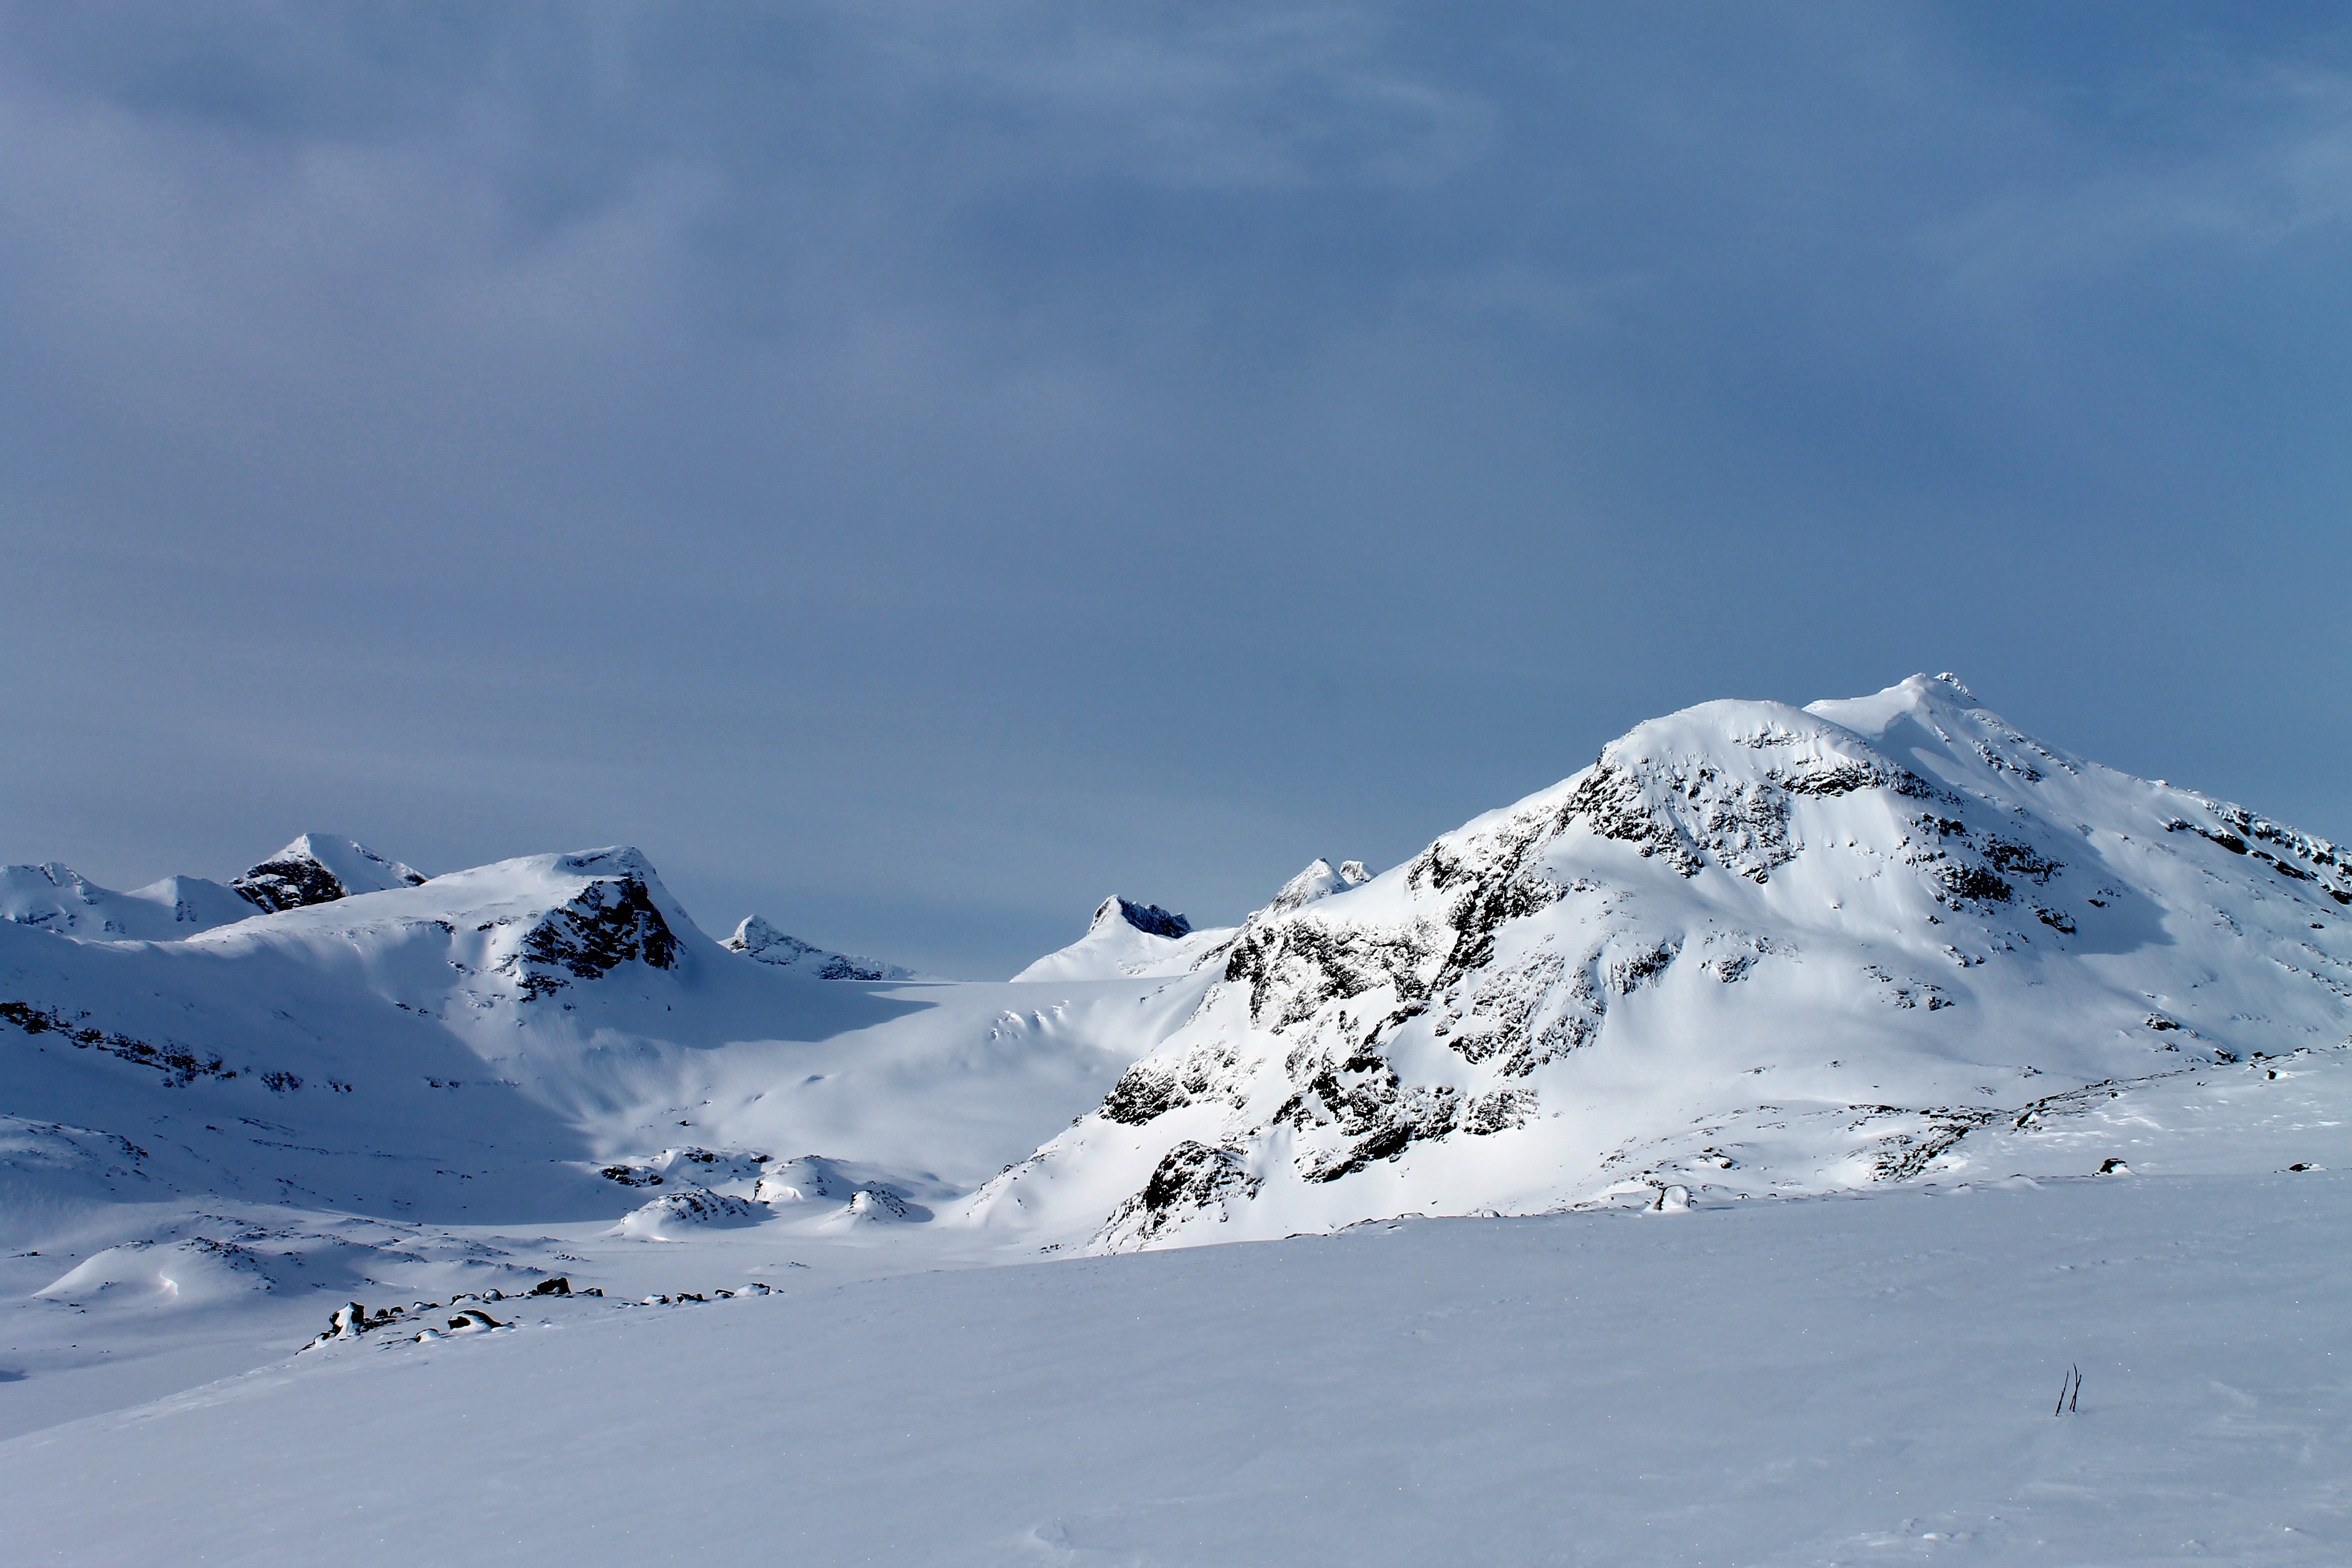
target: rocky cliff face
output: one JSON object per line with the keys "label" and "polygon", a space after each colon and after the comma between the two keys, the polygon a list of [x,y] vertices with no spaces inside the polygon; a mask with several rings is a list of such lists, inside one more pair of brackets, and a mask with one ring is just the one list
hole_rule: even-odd
{"label": "rocky cliff face", "polygon": [[1261,910],[1212,957],[1222,968],[1187,1026],[1124,1075],[1100,1107],[980,1197],[976,1218],[1102,1215],[1095,1245],[1117,1248],[1217,1234],[1276,1235],[1398,1212],[1522,1211],[1581,1201],[1627,1183],[1751,1191],[1738,1149],[1778,1140],[1769,1191],[1885,1178],[1958,1158],[1968,1132],[2064,1090],[2221,1061],[2343,1045],[2352,1020],[2352,947],[2336,916],[2352,899],[2352,875],[2336,847],[2230,805],[2114,773],[2034,742],[1982,708],[1951,678],[1918,678],[1868,699],[1817,705],[1714,702],[1637,728],[1574,777],[1447,836],[1385,877]]}
{"label": "rocky cliff face", "polygon": [[522,932],[520,942],[500,956],[492,968],[511,977],[526,999],[536,999],[563,989],[574,980],[596,980],[625,963],[638,962],[656,970],[670,970],[677,963],[679,942],[650,893],[651,867],[633,849],[556,858],[556,871],[581,875],[583,882],[570,898],[540,914]]}

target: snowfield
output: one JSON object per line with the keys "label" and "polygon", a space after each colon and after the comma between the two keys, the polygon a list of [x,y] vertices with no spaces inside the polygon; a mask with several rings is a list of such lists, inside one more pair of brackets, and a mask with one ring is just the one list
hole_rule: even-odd
{"label": "snowfield", "polygon": [[116,894],[55,865],[0,870],[0,1513],[14,1562],[645,1562],[718,1551],[815,1563],[2339,1563],[2352,1554],[2339,1328],[2352,1137],[2352,857],[2240,806],[2108,770],[2016,731],[1947,676],[1842,702],[1713,702],[1637,727],[1574,776],[1465,826],[1385,873],[1318,858],[1237,926],[1202,930],[1156,904],[1108,898],[1078,940],[1004,983],[941,983],[792,936],[754,914],[712,941],[628,847],[528,857],[430,878],[348,839],[310,833],[227,884],[182,877]]}
{"label": "snowfield", "polygon": [[[380,1335],[0,1446],[0,1492],[16,1563],[624,1563],[688,1560],[897,1564],[1964,1563],[2341,1563],[2352,1547],[2352,1448],[2341,1342],[2352,1300],[2342,1248],[2352,1183],[2324,1175],[2020,1182],[1706,1210],[1384,1223],[1324,1237],[946,1273],[674,1305],[492,1303],[500,1330],[425,1342]],[[2052,1414],[2070,1366],[2083,1373],[2074,1410]]]}

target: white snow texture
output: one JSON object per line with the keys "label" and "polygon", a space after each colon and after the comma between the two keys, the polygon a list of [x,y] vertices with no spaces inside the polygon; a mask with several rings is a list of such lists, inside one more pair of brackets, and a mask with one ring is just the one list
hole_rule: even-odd
{"label": "white snow texture", "polygon": [[[910,1563],[2337,1563],[2352,1552],[2342,1373],[2327,1349],[2352,1298],[2340,1247],[2352,1161],[2352,868],[2334,844],[2191,791],[2124,775],[2021,734],[1948,675],[1845,701],[1708,703],[1638,727],[1571,777],[1454,830],[1385,874],[1318,858],[1237,926],[1203,931],[1155,904],[1107,899],[1079,940],[1003,983],[943,983],[788,936],[755,915],[712,942],[632,848],[532,856],[428,878],[346,839],[310,833],[228,884],[179,877],[119,894],[53,864],[0,871],[0,1501],[16,1562],[314,1560],[633,1563],[713,1552]],[[642,1509],[652,1422],[664,1470],[696,1478],[691,1517]]]}

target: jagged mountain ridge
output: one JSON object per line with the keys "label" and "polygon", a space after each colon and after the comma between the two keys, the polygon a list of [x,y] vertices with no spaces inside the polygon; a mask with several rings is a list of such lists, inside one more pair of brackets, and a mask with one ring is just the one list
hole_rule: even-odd
{"label": "jagged mountain ridge", "polygon": [[358,894],[423,884],[425,876],[341,836],[309,832],[226,884],[200,878],[175,875],[127,893],[100,887],[61,863],[0,866],[0,920],[82,940],[177,941],[264,912],[306,907]]}
{"label": "jagged mountain ridge", "polygon": [[1174,1000],[1138,1007],[1132,984],[1115,998],[1046,999],[1005,984],[920,988],[921,1002],[746,960],[703,934],[636,850],[611,849],[504,861],[408,886],[270,913],[169,942],[62,941],[30,927],[0,924],[0,1185],[33,1203],[100,1201],[212,1193],[412,1217],[599,1212],[621,1197],[606,1169],[683,1144],[864,1160],[971,1186],[1100,1096],[1123,1066],[1173,1023]]}
{"label": "jagged mountain ridge", "polygon": [[1122,1247],[1285,1234],[1402,1212],[1527,1212],[1671,1184],[1732,1194],[1869,1184],[1957,1160],[1969,1131],[2100,1083],[2154,1076],[2184,1065],[2341,1046],[2352,1019],[2352,946],[2336,916],[2352,899],[2352,870],[2333,845],[2201,795],[2117,773],[2035,742],[1980,706],[1954,679],[1917,677],[1870,698],[1812,704],[1713,702],[1637,727],[1572,778],[1466,825],[1386,875],[1301,906],[1270,905],[1193,961],[1211,980],[1187,1025],[1125,1074],[1099,1108],[974,1198],[969,1218]]}

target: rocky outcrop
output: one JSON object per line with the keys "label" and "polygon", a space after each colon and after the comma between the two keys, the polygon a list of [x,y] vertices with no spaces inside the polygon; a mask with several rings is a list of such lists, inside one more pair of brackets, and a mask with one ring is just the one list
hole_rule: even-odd
{"label": "rocky outcrop", "polygon": [[599,979],[623,963],[635,962],[666,971],[677,963],[678,942],[647,886],[651,868],[633,849],[561,858],[556,863],[558,870],[582,873],[587,879],[575,896],[541,914],[497,967],[513,979],[527,1000],[560,992],[573,981]]}
{"label": "rocky outcrop", "polygon": [[715,1192],[696,1185],[674,1189],[630,1211],[611,1234],[629,1238],[662,1240],[667,1232],[696,1227],[750,1224],[765,1215],[765,1207],[745,1198]]}
{"label": "rocky outcrop", "polygon": [[1115,896],[1097,910],[1094,923],[1098,924],[1114,915],[1137,931],[1151,935],[1171,939],[1181,938],[1191,933],[1193,928],[1185,917],[1154,905],[1139,904]]}
{"label": "rocky outcrop", "polygon": [[424,884],[425,876],[349,839],[325,834],[304,834],[272,857],[233,879],[229,886],[258,909],[273,912],[337,900],[356,894]]}

